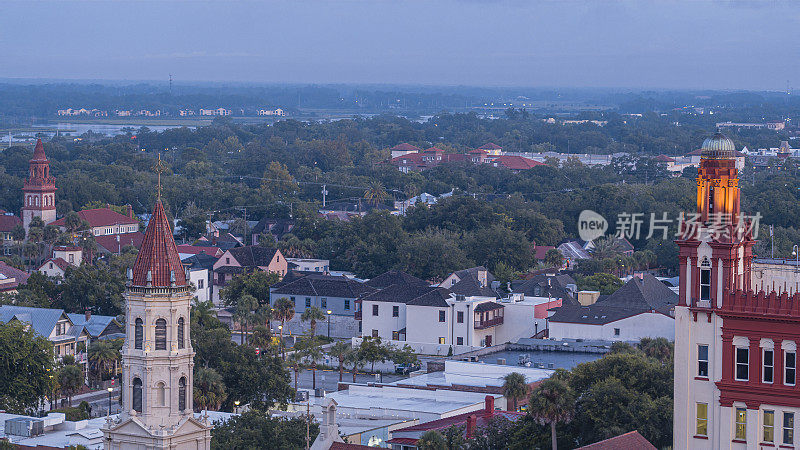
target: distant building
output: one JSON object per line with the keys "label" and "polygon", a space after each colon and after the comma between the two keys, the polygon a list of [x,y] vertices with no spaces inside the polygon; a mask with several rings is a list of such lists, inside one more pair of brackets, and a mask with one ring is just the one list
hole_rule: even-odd
{"label": "distant building", "polygon": [[229,109],[223,108],[218,108],[214,109],[199,109],[199,115],[204,116],[229,116],[233,112]]}
{"label": "distant building", "polygon": [[286,115],[284,110],[280,108],[277,108],[273,110],[267,109],[260,109],[257,111],[257,115],[262,116],[281,116],[281,117]]}
{"label": "distant building", "polygon": [[728,122],[717,123],[716,126],[720,130],[724,128],[739,129],[760,129],[760,128],[778,131],[785,129],[785,122],[750,123],[740,123],[732,122],[728,121]]}

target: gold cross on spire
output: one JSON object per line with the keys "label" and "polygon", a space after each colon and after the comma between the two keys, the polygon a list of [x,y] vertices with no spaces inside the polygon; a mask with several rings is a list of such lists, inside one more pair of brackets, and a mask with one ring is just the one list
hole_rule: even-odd
{"label": "gold cross on spire", "polygon": [[166,170],[166,166],[162,160],[160,151],[158,155],[158,160],[154,167],[154,169],[158,175],[157,190],[158,200],[162,199],[161,198],[161,174]]}

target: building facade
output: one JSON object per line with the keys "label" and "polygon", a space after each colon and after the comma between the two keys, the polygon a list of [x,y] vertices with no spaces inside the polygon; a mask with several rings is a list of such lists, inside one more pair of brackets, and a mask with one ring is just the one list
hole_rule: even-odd
{"label": "building facade", "polygon": [[752,283],[752,221],[741,214],[738,183],[733,143],[719,134],[705,142],[697,182],[697,211],[702,224],[710,224],[714,215],[724,214],[732,217],[732,222],[743,226],[728,225],[725,235],[714,235],[707,231],[685,233],[676,241],[680,249],[680,300],[675,309],[676,324],[674,397],[674,449],[750,449],[770,447],[792,448],[796,445],[795,416],[800,413],[800,392],[796,380],[796,348],[800,333],[800,295],[762,291]]}
{"label": "building facade", "polygon": [[207,420],[196,420],[193,415],[193,351],[189,337],[190,305],[193,295],[177,250],[160,197],[156,204],[133,269],[129,270],[127,287],[124,296],[126,301],[125,342],[122,351],[123,371],[122,394],[122,412],[116,420],[109,419],[104,428],[106,450],[141,449],[210,449],[211,427]]}
{"label": "building facade", "polygon": [[50,173],[50,168],[41,139],[38,139],[35,147],[33,156],[29,163],[29,177],[24,181],[23,188],[24,200],[22,210],[23,225],[27,233],[33,217],[40,217],[45,224],[53,223],[56,219],[55,196],[55,179]]}

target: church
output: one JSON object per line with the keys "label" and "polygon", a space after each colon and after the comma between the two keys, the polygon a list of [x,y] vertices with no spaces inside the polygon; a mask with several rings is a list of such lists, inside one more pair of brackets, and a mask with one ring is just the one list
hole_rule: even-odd
{"label": "church", "polygon": [[128,270],[128,279],[125,293],[125,341],[122,351],[123,370],[122,393],[122,412],[117,419],[109,419],[103,429],[106,450],[151,449],[210,450],[211,430],[207,417],[195,418],[193,414],[193,350],[190,339],[190,306],[193,294],[175,244],[171,229],[160,198],[160,185],[159,194],[138,255],[133,268]]}
{"label": "church", "polygon": [[676,242],[679,247],[680,283],[679,302],[675,307],[674,416],[673,440],[675,449],[752,449],[768,447],[794,448],[798,443],[795,437],[795,418],[800,412],[800,390],[796,378],[796,347],[800,337],[800,293],[765,292],[752,282],[754,216],[747,216],[740,210],[740,193],[734,142],[718,133],[703,143],[697,181],[697,202],[696,221],[683,222]]}

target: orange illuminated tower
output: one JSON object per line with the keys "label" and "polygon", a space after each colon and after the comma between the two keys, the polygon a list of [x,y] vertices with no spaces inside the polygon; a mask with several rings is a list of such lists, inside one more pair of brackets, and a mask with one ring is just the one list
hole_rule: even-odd
{"label": "orange illuminated tower", "polygon": [[23,186],[24,200],[22,212],[23,225],[27,233],[31,220],[35,217],[40,217],[46,225],[56,220],[55,195],[55,178],[51,176],[49,162],[45,154],[43,145],[40,138],[35,147],[34,154],[29,163],[29,177],[25,180]]}

